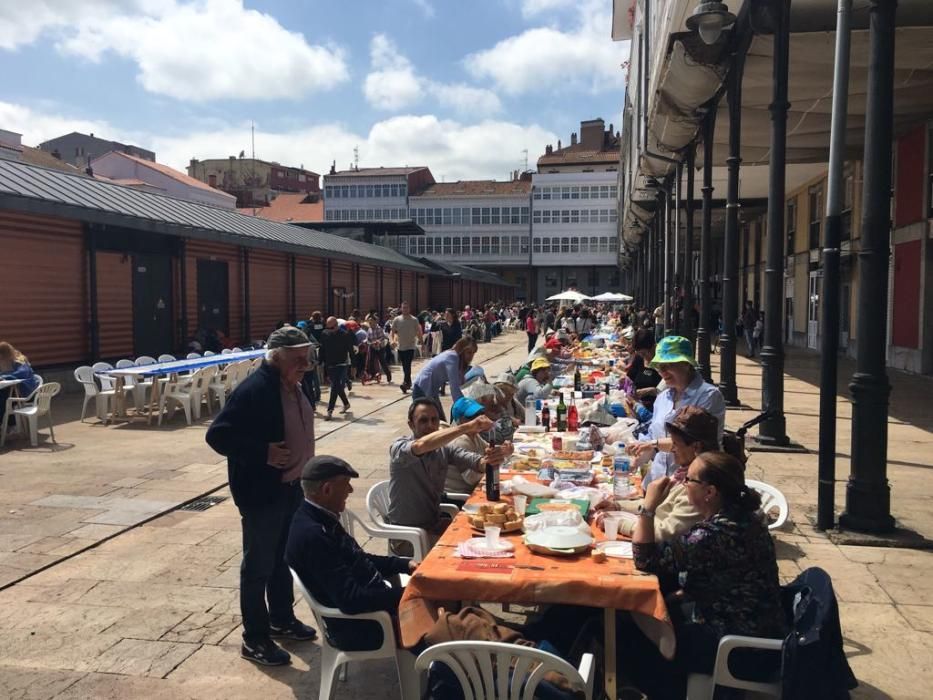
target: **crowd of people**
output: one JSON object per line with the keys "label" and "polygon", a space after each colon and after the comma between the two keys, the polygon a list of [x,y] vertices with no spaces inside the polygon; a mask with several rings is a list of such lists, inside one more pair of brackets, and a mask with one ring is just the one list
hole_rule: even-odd
{"label": "crowd of people", "polygon": [[[389,380],[394,363],[402,366],[401,390],[413,398],[407,412],[408,433],[387,446],[389,489],[388,523],[421,528],[433,545],[451,522],[443,503],[461,506],[490,465],[501,465],[513,453],[512,436],[523,421],[525,400],[550,397],[555,376],[567,369],[580,342],[606,323],[622,331],[622,348],[616,360],[624,369],[626,413],[642,423],[638,437],[627,448],[636,464],[643,464],[641,500],[608,497],[595,508],[597,525],[616,510],[634,513],[620,528],[633,542],[635,568],[658,576],[677,637],[677,657],[668,659],[620,612],[619,668],[627,680],[654,698],[683,697],[688,672],[711,672],[719,639],[728,634],[782,638],[786,631],[774,546],[760,511],[760,497],[744,483],[744,454],[724,451],[725,404],[719,390],[700,376],[690,340],[678,336],[654,337],[653,314],[641,308],[531,306],[492,304],[483,309],[413,314],[404,302],[383,321],[375,312],[340,320],[315,312],[308,321],[278,329],[268,338],[266,362],[235,391],[206,434],[209,445],[228,458],[231,491],[242,516],[244,550],[240,586],[243,627],[242,656],[260,664],[288,664],[289,654],[274,642],[275,638],[313,639],[315,631],[294,617],[290,566],[319,601],[348,613],[386,611],[395,616],[402,593],[395,578],[418,569],[410,544],[393,540],[389,557],[365,553],[339,520],[359,472],[347,462],[334,456],[315,456],[313,406],[321,389],[306,380],[317,360],[331,388],[325,417],[329,420],[339,397],[346,412],[350,407],[345,388],[377,365]],[[490,340],[507,328],[527,333],[529,355],[517,369],[489,378],[474,362],[479,343]],[[375,647],[382,642],[378,625],[336,620],[326,623],[329,642],[347,650]],[[600,611],[554,607],[528,635],[537,639],[565,637],[567,614],[578,622]],[[413,378],[411,363],[418,347],[428,358]],[[425,352],[425,343],[435,332],[440,340],[435,352]],[[365,345],[366,362],[357,361]]]}

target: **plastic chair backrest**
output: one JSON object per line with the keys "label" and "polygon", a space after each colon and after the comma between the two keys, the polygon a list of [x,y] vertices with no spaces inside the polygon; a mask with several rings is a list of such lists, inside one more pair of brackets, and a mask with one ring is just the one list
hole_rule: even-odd
{"label": "plastic chair backrest", "polygon": [[[768,530],[779,528],[786,522],[789,512],[789,507],[786,498],[782,492],[775,487],[763,482],[752,480],[746,480],[746,485],[758,492],[761,497],[762,502],[761,511],[768,517]],[[777,514],[772,518],[772,511],[777,509]]]}
{"label": "plastic chair backrest", "polygon": [[[112,377],[100,375],[96,377],[100,383],[102,389],[114,389],[115,380]],[[108,371],[115,368],[107,362],[98,362],[91,366],[96,376],[98,372]]]}
{"label": "plastic chair backrest", "polygon": [[135,364],[138,366],[144,366],[156,363],[156,359],[150,356],[141,356],[136,359]]}
{"label": "plastic chair backrest", "polygon": [[191,352],[187,354],[186,359],[188,360],[199,359],[202,357],[200,353],[195,352]]}
{"label": "plastic chair backrest", "polygon": [[203,354],[204,357],[209,357],[214,356],[217,354],[215,352],[208,350],[206,350]]}
{"label": "plastic chair backrest", "polygon": [[236,352],[242,352],[242,349],[238,347],[234,347],[232,350],[232,352],[238,353]]}
{"label": "plastic chair backrest", "polygon": [[79,382],[84,388],[86,396],[93,396],[98,394],[98,389],[94,379],[94,372],[92,367],[88,366],[79,366],[74,371],[75,380]]}
{"label": "plastic chair backrest", "polygon": [[115,365],[115,369],[121,369],[138,366],[133,361],[126,359],[120,359]]}
{"label": "plastic chair backrest", "polygon": [[233,350],[229,348],[225,348],[221,350],[221,354],[227,355],[225,354],[230,354],[234,351]]}
{"label": "plastic chair backrest", "polygon": [[555,672],[566,678],[572,687],[579,691],[587,692],[587,684],[577,669],[556,655],[531,647],[495,642],[465,641],[455,641],[438,644],[430,647],[419,655],[415,663],[416,671],[423,673],[435,662],[443,663],[450,669],[460,683],[465,700],[532,700],[539,685],[547,673]]}
{"label": "plastic chair backrest", "polygon": [[37,407],[37,413],[40,415],[48,412],[50,405],[51,399],[59,393],[61,389],[61,385],[56,382],[50,382],[39,387],[34,394],[34,400]]}
{"label": "plastic chair backrest", "polygon": [[384,480],[373,485],[367,494],[366,501],[367,510],[371,518],[376,522],[384,522],[389,510],[389,480]]}
{"label": "plastic chair backrest", "polygon": [[172,362],[177,360],[173,355],[167,354],[161,354],[158,358],[158,363],[167,362]]}

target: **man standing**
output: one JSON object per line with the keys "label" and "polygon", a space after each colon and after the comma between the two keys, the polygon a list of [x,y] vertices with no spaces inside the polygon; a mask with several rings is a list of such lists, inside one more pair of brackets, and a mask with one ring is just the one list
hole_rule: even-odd
{"label": "man standing", "polygon": [[229,486],[241,516],[243,555],[240,572],[240,604],[243,621],[242,657],[262,665],[282,665],[290,663],[290,655],[273,641],[273,637],[310,641],[316,637],[315,631],[297,620],[293,610],[294,598],[292,578],[283,557],[292,516],[301,501],[300,479],[302,467],[314,454],[313,409],[300,387],[301,380],[309,365],[310,340],[299,329],[284,325],[268,338],[266,358],[258,370],[245,379],[232,394],[208,430],[206,440],[215,451],[227,457]]}
{"label": "man standing", "polygon": [[348,379],[348,374],[352,355],[356,346],[355,337],[348,329],[339,327],[336,317],[331,316],[327,318],[324,331],[321,337],[321,360],[330,383],[330,389],[327,412],[325,420],[331,421],[337,398],[341,399],[343,406],[341,413],[345,415],[350,409],[350,405],[345,389]]}
{"label": "man standing", "polygon": [[410,309],[407,300],[401,303],[400,315],[393,319],[391,326],[391,341],[397,346],[399,358],[403,368],[404,378],[400,388],[404,394],[412,387],[411,367],[415,349],[422,342],[422,330],[417,318],[410,314]]}
{"label": "man standing", "polygon": [[[340,514],[345,510],[347,498],[354,490],[349,480],[360,476],[348,463],[338,457],[318,455],[304,466],[301,477],[304,501],[294,515],[287,543],[286,560],[302,582],[321,604],[352,614],[385,611],[396,617],[403,588],[389,586],[387,580],[395,575],[413,573],[416,565],[412,560],[391,556],[382,556],[366,553],[340,523]],[[382,628],[374,621],[325,619],[327,638],[338,648],[345,651],[377,649],[382,643]]]}
{"label": "man standing", "polygon": [[448,521],[442,521],[440,508],[449,464],[462,471],[469,469],[482,473],[487,463],[499,464],[508,456],[501,446],[487,449],[484,455],[475,454],[451,445],[454,440],[462,435],[473,435],[491,430],[494,425],[490,419],[482,415],[455,426],[439,430],[440,414],[436,400],[425,397],[414,400],[408,411],[408,422],[413,435],[397,438],[390,448],[390,475],[388,520],[393,524],[421,527],[436,539],[446,528]]}
{"label": "man standing", "polygon": [[537,342],[540,331],[540,326],[538,318],[533,308],[529,308],[525,320],[525,330],[528,340],[528,352],[531,352],[534,348]]}

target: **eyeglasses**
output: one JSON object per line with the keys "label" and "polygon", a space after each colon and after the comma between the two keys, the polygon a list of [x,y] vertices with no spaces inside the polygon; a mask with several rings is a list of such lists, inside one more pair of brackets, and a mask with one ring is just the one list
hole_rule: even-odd
{"label": "eyeglasses", "polygon": [[684,483],[706,484],[707,482],[701,480],[688,477],[684,477]]}

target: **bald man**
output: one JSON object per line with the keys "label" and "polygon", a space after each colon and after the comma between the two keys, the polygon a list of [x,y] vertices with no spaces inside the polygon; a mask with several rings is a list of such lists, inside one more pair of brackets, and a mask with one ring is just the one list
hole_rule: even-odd
{"label": "bald man", "polygon": [[325,323],[325,329],[321,337],[321,361],[330,382],[330,392],[325,420],[331,420],[337,397],[341,399],[343,406],[341,413],[345,415],[350,409],[350,404],[345,391],[349,367],[355,345],[353,334],[338,326],[336,317],[330,316]]}

